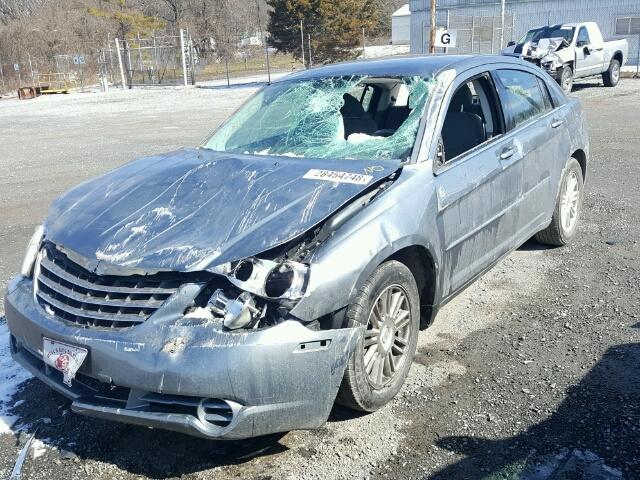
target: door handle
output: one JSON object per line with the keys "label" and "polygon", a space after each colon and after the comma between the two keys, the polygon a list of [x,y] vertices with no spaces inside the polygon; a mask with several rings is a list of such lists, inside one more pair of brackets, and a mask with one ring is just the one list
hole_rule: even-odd
{"label": "door handle", "polygon": [[507,159],[514,155],[516,153],[517,149],[514,147],[510,147],[502,152],[500,155],[500,159],[503,160]]}
{"label": "door handle", "polygon": [[564,122],[564,121],[560,119],[556,119],[552,121],[551,126],[553,128],[557,128],[561,126]]}

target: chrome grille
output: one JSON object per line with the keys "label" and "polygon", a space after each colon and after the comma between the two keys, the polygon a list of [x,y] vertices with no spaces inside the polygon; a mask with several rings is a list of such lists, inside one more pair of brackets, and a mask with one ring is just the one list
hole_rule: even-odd
{"label": "chrome grille", "polygon": [[36,270],[35,293],[37,300],[44,309],[62,319],[88,327],[123,328],[134,326],[147,320],[180,286],[181,282],[175,275],[162,273],[147,276],[141,275],[122,276],[98,275],[83,268],[72,261],[50,244],[43,246]]}

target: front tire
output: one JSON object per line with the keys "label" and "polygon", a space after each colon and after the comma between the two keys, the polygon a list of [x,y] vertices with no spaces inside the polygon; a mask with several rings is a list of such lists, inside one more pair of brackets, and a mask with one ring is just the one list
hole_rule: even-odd
{"label": "front tire", "polygon": [[415,279],[409,269],[403,264],[392,259],[380,265],[360,289],[353,304],[348,307],[346,314],[348,326],[366,325],[366,331],[348,362],[343,380],[338,393],[337,402],[342,405],[360,411],[373,412],[391,401],[401,388],[407,376],[414,357],[417,343],[420,321],[419,295]]}
{"label": "front tire", "polygon": [[572,91],[573,85],[573,71],[570,65],[565,65],[562,70],[560,77],[560,85],[564,92],[568,94]]}
{"label": "front tire", "polygon": [[616,59],[612,59],[609,68],[602,76],[604,85],[607,87],[614,87],[618,84],[620,76],[620,67],[621,69],[620,62]]}
{"label": "front tire", "polygon": [[568,244],[575,237],[582,208],[584,182],[583,177],[582,168],[576,159],[572,158],[568,161],[564,170],[559,193],[551,223],[548,227],[535,235],[535,239],[542,243],[555,246],[562,246]]}

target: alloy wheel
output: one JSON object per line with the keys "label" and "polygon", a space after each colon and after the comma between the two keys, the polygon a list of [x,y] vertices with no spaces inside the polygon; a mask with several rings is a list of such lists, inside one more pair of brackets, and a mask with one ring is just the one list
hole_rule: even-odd
{"label": "alloy wheel", "polygon": [[560,208],[560,215],[561,225],[565,232],[569,233],[572,232],[576,225],[578,214],[580,194],[580,187],[578,177],[576,171],[570,171],[568,176],[567,176],[562,194]]}
{"label": "alloy wheel", "polygon": [[403,366],[407,353],[412,332],[411,311],[408,294],[401,285],[392,285],[385,288],[376,299],[370,312],[364,338],[364,366],[368,381],[374,389],[380,389],[390,383],[394,376]]}
{"label": "alloy wheel", "polygon": [[561,81],[563,90],[567,93],[570,93],[572,89],[573,83],[572,75],[568,69],[565,69],[562,74],[562,78]]}
{"label": "alloy wheel", "polygon": [[614,62],[614,64],[611,73],[611,78],[614,84],[618,82],[620,75],[620,65]]}

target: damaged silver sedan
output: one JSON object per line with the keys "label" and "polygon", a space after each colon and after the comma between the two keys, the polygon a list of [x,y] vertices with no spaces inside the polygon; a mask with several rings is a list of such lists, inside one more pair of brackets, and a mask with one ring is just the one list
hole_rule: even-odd
{"label": "damaged silver sedan", "polygon": [[530,237],[559,246],[575,237],[589,152],[586,129],[579,101],[567,98],[550,76],[527,62],[503,57],[405,57],[338,64],[293,74],[260,90],[200,147],[141,159],[76,187],[55,201],[29,244],[21,271],[8,286],[5,303],[13,357],[35,376],[71,400],[74,412],[216,439],[237,439],[323,425],[335,401],[352,408],[371,412],[387,404],[400,390],[413,360],[419,331],[429,325],[441,306]]}

